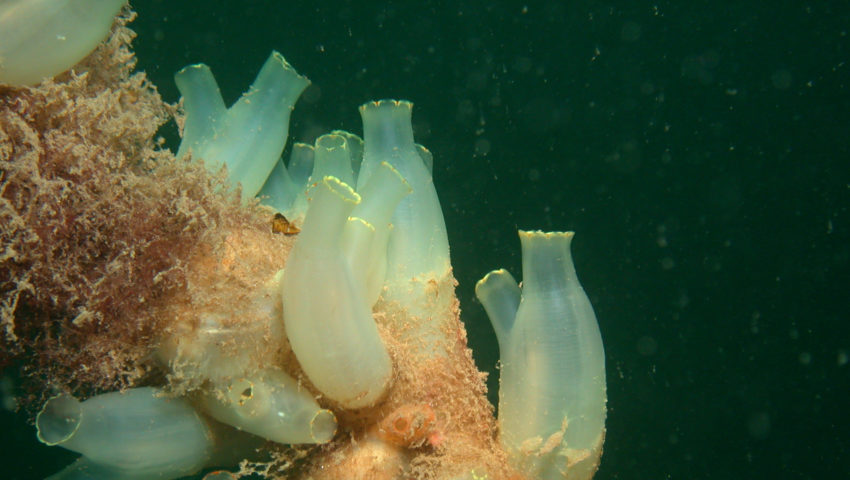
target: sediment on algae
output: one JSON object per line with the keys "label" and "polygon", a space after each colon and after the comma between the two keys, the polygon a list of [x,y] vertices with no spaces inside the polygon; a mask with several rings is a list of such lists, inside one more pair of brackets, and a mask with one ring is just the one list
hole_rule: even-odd
{"label": "sediment on algae", "polygon": [[209,175],[197,162],[178,161],[154,139],[157,129],[173,115],[175,107],[164,102],[143,72],[134,72],[135,58],[129,46],[135,34],[125,26],[136,15],[127,11],[117,19],[109,38],[71,71],[33,87],[0,86],[0,254],[0,366],[15,364],[41,384],[37,389],[69,390],[83,395],[137,385],[151,370],[150,350],[164,321],[153,314],[159,301],[186,289],[186,262],[200,247],[219,248],[225,231],[233,227],[259,229],[266,226],[258,210],[240,206],[237,196],[220,187],[225,179]]}

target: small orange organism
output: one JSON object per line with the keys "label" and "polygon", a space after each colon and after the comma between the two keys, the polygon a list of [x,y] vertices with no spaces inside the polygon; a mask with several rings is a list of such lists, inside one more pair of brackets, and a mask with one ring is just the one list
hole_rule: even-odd
{"label": "small orange organism", "polygon": [[396,409],[388,415],[379,423],[377,432],[379,437],[388,443],[407,448],[416,448],[426,443],[433,444],[432,439],[440,438],[436,430],[436,416],[434,411],[428,404],[407,404]]}
{"label": "small orange organism", "polygon": [[282,233],[286,235],[293,235],[299,233],[301,230],[292,223],[283,215],[277,212],[272,219],[272,231],[275,233]]}

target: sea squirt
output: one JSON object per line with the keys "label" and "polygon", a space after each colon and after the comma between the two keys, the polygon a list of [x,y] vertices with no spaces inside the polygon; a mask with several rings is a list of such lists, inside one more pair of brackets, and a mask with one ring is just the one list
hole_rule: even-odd
{"label": "sea squirt", "polygon": [[[201,64],[186,67],[175,77],[183,97],[182,142],[177,154],[154,147],[153,134],[173,108],[163,104],[141,73],[132,74],[125,14],[114,28],[115,34],[75,69],[89,74],[49,80],[35,87],[0,87],[0,160],[4,169],[2,215],[11,227],[3,236],[5,286],[3,302],[4,347],[37,365],[53,362],[55,369],[43,372],[50,386],[89,398],[80,402],[66,392],[46,402],[36,422],[40,440],[81,452],[82,458],[52,478],[174,478],[221,466],[209,476],[235,477],[254,472],[268,478],[507,479],[590,478],[597,468],[604,434],[605,404],[604,351],[592,308],[575,275],[569,249],[572,233],[522,232],[523,288],[502,270],[490,274],[475,288],[497,331],[502,358],[499,418],[487,401],[483,375],[474,366],[459,314],[445,225],[434,182],[435,155],[413,141],[412,102],[384,99],[361,105],[364,138],[338,130],[318,138],[314,145],[294,144],[287,164],[279,158],[286,144],[291,110],[309,82],[273,51],[246,93],[230,109],[225,106],[210,69]],[[83,291],[50,268],[51,255],[39,253],[55,247],[67,253]],[[25,196],[51,185],[40,174],[76,187],[31,203]],[[39,223],[48,220],[73,227],[47,238]],[[128,129],[126,109],[148,124]],[[92,192],[109,193],[111,201],[91,203]],[[53,76],[77,62],[68,55],[69,64],[38,75]],[[35,215],[32,205],[45,205],[51,212]],[[96,12],[107,14],[112,7],[103,1]],[[44,342],[49,335],[58,334],[62,342]],[[96,255],[74,249],[98,247]],[[53,215],[82,209],[86,214]]]}

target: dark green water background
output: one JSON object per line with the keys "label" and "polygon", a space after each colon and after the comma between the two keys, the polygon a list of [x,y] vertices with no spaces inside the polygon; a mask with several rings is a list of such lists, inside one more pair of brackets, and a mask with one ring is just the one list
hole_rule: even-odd
{"label": "dark green water background", "polygon": [[[237,99],[273,48],[314,83],[295,107],[290,137],[304,142],[336,127],[362,133],[357,106],[371,99],[402,98],[413,101],[416,139],[434,152],[434,179],[444,209],[464,320],[480,367],[493,373],[490,384],[495,393],[498,351],[489,322],[473,294],[474,283],[488,271],[502,266],[521,276],[517,229],[576,230],[573,250],[579,276],[595,307],[606,348],[609,406],[605,452],[597,479],[847,479],[849,446],[850,350],[850,267],[850,95],[850,4],[845,1],[799,2],[616,1],[530,2],[283,2],[137,1],[138,60],[169,102],[179,98],[171,76],[185,64],[205,62],[213,69],[227,103]],[[68,463],[74,455],[36,445],[34,431],[3,416],[3,478],[38,479]]]}

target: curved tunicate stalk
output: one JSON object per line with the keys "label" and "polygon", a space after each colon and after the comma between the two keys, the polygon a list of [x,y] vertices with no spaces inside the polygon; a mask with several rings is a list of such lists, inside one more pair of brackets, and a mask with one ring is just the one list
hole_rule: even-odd
{"label": "curved tunicate stalk", "polygon": [[367,183],[357,192],[362,196],[362,201],[354,208],[343,233],[343,248],[357,282],[362,283],[367,305],[371,308],[375,304],[384,285],[387,271],[387,251],[389,238],[393,227],[390,221],[400,201],[411,192],[410,186],[397,170],[384,161],[374,172]]}
{"label": "curved tunicate stalk", "polygon": [[322,393],[347,408],[359,408],[372,405],[384,395],[391,379],[392,364],[365,299],[364,286],[355,279],[345,255],[342,242],[343,232],[349,216],[361,199],[352,189],[334,177],[325,177],[317,187],[306,215],[302,229],[288,259],[282,284],[284,324],[293,351],[307,376]]}
{"label": "curved tunicate stalk", "polygon": [[199,396],[199,403],[202,409],[218,421],[275,442],[287,444],[314,444],[325,443],[331,440],[336,430],[336,418],[332,412],[319,406],[311,394],[298,385],[297,381],[284,372],[276,370],[266,370],[249,377],[232,381],[227,387],[214,391],[205,392]]}
{"label": "curved tunicate stalk", "polygon": [[168,398],[158,389],[147,387],[98,395],[83,402],[64,394],[52,398],[44,405],[36,420],[38,439],[49,446],[59,446],[83,454],[83,460],[67,469],[59,478],[76,478],[72,474],[89,471],[111,472],[112,476],[103,473],[92,478],[176,478],[196,472],[210,461],[214,448],[211,433],[207,424],[187,401],[179,398]]}

